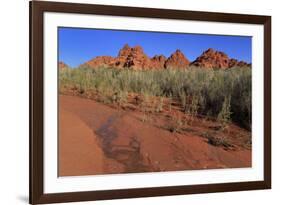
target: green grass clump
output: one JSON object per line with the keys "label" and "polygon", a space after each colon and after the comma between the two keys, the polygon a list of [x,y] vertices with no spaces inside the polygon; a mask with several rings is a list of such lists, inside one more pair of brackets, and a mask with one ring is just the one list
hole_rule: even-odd
{"label": "green grass clump", "polygon": [[250,130],[251,126],[251,69],[247,67],[239,68],[238,67],[225,70],[218,70],[195,68],[189,68],[185,70],[175,69],[136,71],[126,69],[102,68],[91,69],[89,68],[82,68],[68,69],[60,71],[59,77],[60,89],[67,88],[76,88],[82,93],[88,90],[94,90],[99,93],[112,93],[113,100],[121,104],[125,102],[127,93],[136,93],[145,96],[155,96],[160,97],[159,106],[155,109],[160,112],[163,106],[163,98],[168,98],[179,103],[183,111],[192,115],[207,115],[215,118],[229,121],[233,121]]}

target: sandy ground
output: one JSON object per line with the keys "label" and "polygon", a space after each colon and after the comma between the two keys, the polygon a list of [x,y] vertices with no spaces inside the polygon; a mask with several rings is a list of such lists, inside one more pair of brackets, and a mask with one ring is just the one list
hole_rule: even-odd
{"label": "sandy ground", "polygon": [[79,117],[72,113],[62,108],[60,110],[59,149],[59,171],[60,175],[80,175],[81,173],[84,175],[95,173],[103,173],[103,161],[104,159],[102,150],[99,146],[97,137],[92,131]]}
{"label": "sandy ground", "polygon": [[165,124],[165,120],[160,117],[151,118],[146,122],[142,122],[141,117],[142,113],[135,111],[112,108],[111,107],[92,100],[85,99],[80,97],[60,95],[59,100],[59,176],[66,176],[122,173],[162,171],[188,170],[201,169],[251,167],[251,150],[240,147],[233,149],[227,149],[209,144],[206,138],[200,136],[197,132],[173,133],[159,126]]}

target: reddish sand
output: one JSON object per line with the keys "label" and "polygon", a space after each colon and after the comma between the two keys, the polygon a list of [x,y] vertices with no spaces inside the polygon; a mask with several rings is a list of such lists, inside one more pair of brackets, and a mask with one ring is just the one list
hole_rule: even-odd
{"label": "reddish sand", "polygon": [[[232,139],[235,143],[235,149],[227,149],[222,146],[214,146],[210,144],[206,138],[202,137],[204,129],[198,125],[194,126],[194,130],[182,133],[176,132],[172,132],[162,127],[166,122],[164,117],[158,116],[153,116],[146,122],[141,121],[143,113],[137,111],[118,109],[90,100],[75,96],[70,96],[60,95],[59,100],[59,160],[59,176],[66,176],[104,174],[141,172],[164,171],[189,170],[200,169],[226,168],[251,167],[251,149],[247,149],[235,142],[239,138],[233,135]],[[232,131],[229,133],[236,133]]]}
{"label": "reddish sand", "polygon": [[82,173],[84,174],[101,173],[103,172],[103,151],[98,145],[97,137],[92,131],[79,117],[68,111],[62,108],[61,107],[60,114],[60,124],[59,135],[60,133],[59,142],[59,164],[60,162],[59,171],[60,175],[79,175]]}

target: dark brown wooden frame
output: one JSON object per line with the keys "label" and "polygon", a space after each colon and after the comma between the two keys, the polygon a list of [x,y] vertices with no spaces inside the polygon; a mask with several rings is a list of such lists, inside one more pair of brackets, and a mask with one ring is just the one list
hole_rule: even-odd
{"label": "dark brown wooden frame", "polygon": [[[235,191],[263,189],[271,189],[271,16],[266,16],[233,14],[175,10],[111,6],[83,4],[31,1],[30,4],[30,97],[30,204],[36,204],[98,200],[127,198],[190,194],[218,192]],[[220,22],[255,24],[263,25],[264,29],[264,181],[259,181],[196,185],[161,187],[114,190],[64,193],[44,194],[43,189],[43,97],[44,94],[43,89],[43,12],[56,12],[90,14],[109,15],[114,16],[141,17],[190,20]]]}

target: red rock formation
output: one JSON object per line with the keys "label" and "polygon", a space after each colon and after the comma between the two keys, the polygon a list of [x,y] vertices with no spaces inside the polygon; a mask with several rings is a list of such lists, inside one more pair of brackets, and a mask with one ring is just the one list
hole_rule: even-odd
{"label": "red rock formation", "polygon": [[93,58],[93,59],[89,61],[84,64],[85,66],[93,68],[104,67],[114,67],[115,65],[115,60],[116,62],[115,58],[114,58],[110,56],[99,56],[95,58]]}
{"label": "red rock formation", "polygon": [[94,68],[100,67],[101,65],[105,66],[106,65],[109,67],[113,67],[121,69],[126,68],[136,70],[140,70],[153,69],[152,65],[152,61],[144,52],[141,46],[130,47],[127,43],[119,52],[117,57],[115,58],[108,56],[97,57],[87,62],[86,65],[87,65]]}
{"label": "red rock formation", "polygon": [[229,68],[236,67],[251,67],[251,64],[246,63],[248,62],[243,61],[239,61],[235,59],[230,59],[229,62]]}
{"label": "red rock formation", "polygon": [[116,63],[116,65],[123,68],[127,68],[135,70],[142,70],[151,69],[150,60],[150,59],[144,52],[141,46],[136,46],[131,48],[126,44],[119,52]]}
{"label": "red rock formation", "polygon": [[242,61],[239,61],[236,59],[231,58],[231,60],[225,53],[218,51],[213,50],[215,49],[210,48],[209,49],[203,52],[196,60],[191,63],[191,65],[203,68],[216,68],[225,69],[235,67],[250,67],[251,65],[246,62]]}
{"label": "red rock formation", "polygon": [[230,68],[236,66],[238,64],[238,60],[237,60],[233,58],[231,58],[230,60],[229,58],[228,67]]}
{"label": "red rock formation", "polygon": [[229,68],[229,61],[230,61],[228,57],[225,53],[218,51],[213,50],[215,49],[210,48],[209,49],[203,52],[191,65],[200,67],[205,68],[219,68],[224,69]]}
{"label": "red rock formation", "polygon": [[145,54],[141,46],[130,47],[127,43],[119,52],[117,57],[105,56],[99,56],[89,61],[84,64],[88,67],[96,68],[103,67],[109,67],[121,69],[128,68],[126,69],[139,70],[164,69],[186,69],[191,65],[204,68],[217,68],[224,69],[233,67],[237,67],[252,66],[243,61],[239,61],[235,59],[229,59],[225,53],[211,49],[211,48],[205,51],[194,61],[190,64],[189,60],[185,56],[180,50],[176,50],[168,59],[162,55],[155,55],[154,57],[150,58]]}
{"label": "red rock formation", "polygon": [[183,53],[179,50],[177,50],[166,60],[165,64],[165,68],[168,69],[186,69],[188,67],[190,63]]}
{"label": "red rock formation", "polygon": [[248,62],[243,61],[239,61],[237,64],[238,67],[251,67],[251,64],[246,63]]}
{"label": "red rock formation", "polygon": [[58,65],[58,66],[60,70],[64,70],[68,68],[69,68],[69,66],[63,62],[61,60]]}
{"label": "red rock formation", "polygon": [[152,58],[151,59],[151,67],[155,69],[163,69],[165,67],[165,63],[167,59],[166,58],[165,56],[161,55],[156,55]]}

